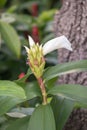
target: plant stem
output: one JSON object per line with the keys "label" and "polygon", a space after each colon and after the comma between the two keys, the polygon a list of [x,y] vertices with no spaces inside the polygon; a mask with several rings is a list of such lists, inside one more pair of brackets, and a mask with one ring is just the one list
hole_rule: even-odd
{"label": "plant stem", "polygon": [[41,77],[37,79],[40,87],[43,98],[43,104],[46,105],[47,103],[47,95],[44,83],[42,77]]}

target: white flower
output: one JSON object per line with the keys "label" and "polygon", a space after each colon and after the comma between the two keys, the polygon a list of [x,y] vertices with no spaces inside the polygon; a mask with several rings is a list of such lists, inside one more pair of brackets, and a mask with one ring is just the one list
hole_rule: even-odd
{"label": "white flower", "polygon": [[43,48],[42,45],[36,44],[35,43],[33,39],[29,36],[28,39],[29,37],[29,42],[30,48],[29,48],[25,46],[25,47],[27,54],[28,57],[27,57],[29,65],[32,71],[36,77],[36,78],[40,78],[42,76],[44,69],[45,65],[45,61],[44,56],[49,53],[59,48],[65,48],[71,51],[72,51],[71,45],[67,38],[65,36],[61,36],[53,39],[47,42],[43,45]]}
{"label": "white flower", "polygon": [[[63,36],[58,37],[51,40],[50,40],[43,45],[43,48],[41,44],[40,47],[40,49],[41,47],[43,51],[43,55],[45,55],[51,52],[60,48],[64,48],[69,50],[72,51],[71,44],[67,38],[63,35]],[[30,48],[32,48],[35,44],[34,40],[29,36],[28,35]],[[25,48],[28,54],[29,51],[29,48],[25,46]]]}
{"label": "white flower", "polygon": [[61,36],[56,38],[55,38],[51,40],[50,40],[44,44],[43,49],[43,54],[45,55],[57,49],[61,48],[65,48],[71,51],[72,51],[71,44],[65,36]]}
{"label": "white flower", "polygon": [[30,46],[31,48],[34,44],[35,46],[35,43],[31,36],[28,36]]}

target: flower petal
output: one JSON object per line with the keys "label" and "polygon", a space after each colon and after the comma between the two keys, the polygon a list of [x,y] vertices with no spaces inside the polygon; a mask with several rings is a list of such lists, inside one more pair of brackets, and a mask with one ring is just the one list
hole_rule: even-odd
{"label": "flower petal", "polygon": [[29,48],[26,46],[24,46],[27,53],[29,53]]}
{"label": "flower petal", "polygon": [[45,45],[43,47],[43,54],[45,55],[57,49],[61,48],[65,48],[71,51],[72,51],[71,44],[65,36],[62,36],[55,38],[45,43]]}
{"label": "flower petal", "polygon": [[31,47],[34,45],[35,45],[35,43],[31,36],[28,36],[30,48]]}

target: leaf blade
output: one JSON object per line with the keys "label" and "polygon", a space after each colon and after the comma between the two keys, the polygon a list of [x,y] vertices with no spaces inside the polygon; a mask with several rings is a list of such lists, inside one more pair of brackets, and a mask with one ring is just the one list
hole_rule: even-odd
{"label": "leaf blade", "polygon": [[13,107],[22,102],[23,102],[23,100],[18,98],[11,97],[7,96],[0,96],[0,116],[4,114]]}
{"label": "leaf blade", "polygon": [[25,88],[24,89],[26,94],[27,100],[28,100],[32,99],[36,97],[42,97],[40,89],[37,83],[38,82],[35,82],[27,84]]}
{"label": "leaf blade", "polygon": [[56,129],[58,130],[62,130],[66,122],[69,117],[69,116],[71,113],[74,107],[74,102],[71,101],[57,96],[56,96],[52,99],[51,103],[54,114],[55,119],[56,123]]}
{"label": "leaf blade", "polygon": [[52,109],[50,105],[42,105],[37,108],[36,109],[30,119],[28,130],[57,130],[55,128],[55,124],[54,117]]}
{"label": "leaf blade", "polygon": [[20,57],[21,47],[21,43],[17,34],[13,27],[9,24],[5,22],[0,21],[0,31],[3,38],[8,47],[17,57],[18,59]]}
{"label": "leaf blade", "polygon": [[43,75],[43,76],[45,80],[46,81],[47,81],[53,78],[58,76],[72,73],[77,72],[87,71],[87,60],[81,60],[79,61],[75,61],[67,63],[61,64],[55,65],[57,66],[50,67],[47,69],[46,70]]}
{"label": "leaf blade", "polygon": [[63,97],[70,100],[78,102],[79,104],[82,103],[80,104],[85,104],[87,107],[87,87],[80,85],[68,84],[64,84],[62,85],[56,86],[49,90],[48,93],[48,94],[57,95],[61,97]]}
{"label": "leaf blade", "polygon": [[17,98],[22,99],[26,99],[26,96],[24,91],[20,86],[15,83],[11,81],[4,80],[0,80],[0,96],[8,96]]}
{"label": "leaf blade", "polygon": [[19,130],[27,130],[28,125],[30,117],[28,116],[20,119],[18,119],[14,122],[10,124],[6,130],[16,130],[14,129]]}

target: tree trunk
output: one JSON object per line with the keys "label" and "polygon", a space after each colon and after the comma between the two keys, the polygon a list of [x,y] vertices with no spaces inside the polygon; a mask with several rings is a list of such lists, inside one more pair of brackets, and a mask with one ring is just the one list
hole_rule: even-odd
{"label": "tree trunk", "polygon": [[[69,39],[72,44],[73,52],[69,52],[69,51],[64,49],[60,49],[58,52],[58,62],[61,63],[71,61],[77,61],[83,59],[87,59],[87,0],[63,0],[63,4],[61,10],[56,13],[55,17],[55,21],[54,28],[56,37],[57,36],[64,35]],[[82,109],[78,109],[73,111],[72,114],[65,127],[65,130],[87,130],[87,110]],[[62,76],[59,80],[60,85],[62,83],[81,84],[85,86],[86,85],[87,87],[87,72],[83,72],[85,73],[78,73],[70,74],[63,76]]]}

